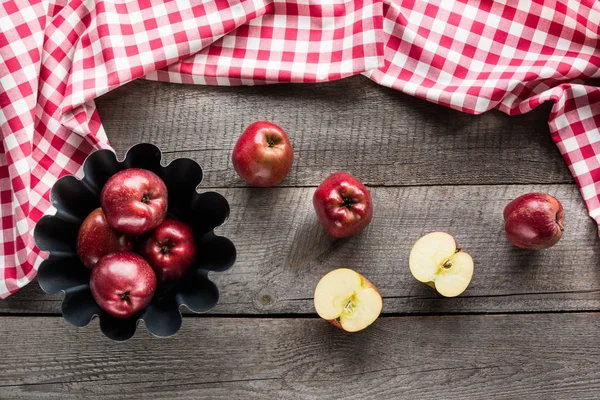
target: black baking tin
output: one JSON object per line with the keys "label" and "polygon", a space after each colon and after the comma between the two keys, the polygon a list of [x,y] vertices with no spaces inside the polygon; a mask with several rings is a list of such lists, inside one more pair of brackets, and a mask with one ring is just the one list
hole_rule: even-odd
{"label": "black baking tin", "polygon": [[[101,331],[109,338],[115,340],[127,340],[133,336],[139,321],[143,320],[149,332],[160,337],[167,337],[177,332],[182,324],[181,305],[185,305],[190,311],[198,313],[208,311],[216,305],[219,295],[216,285],[208,279],[208,271],[225,271],[235,263],[236,250],[232,242],[226,238],[215,235],[213,229],[227,221],[230,209],[227,200],[216,192],[197,193],[197,187],[203,179],[203,170],[195,161],[186,158],[176,159],[166,167],[161,165],[162,153],[154,144],[142,143],[132,147],[122,161],[117,160],[115,153],[109,150],[100,150],[93,153],[86,159],[83,167],[84,177],[80,180],[73,176],[66,176],[58,180],[51,190],[51,202],[57,211],[55,216],[44,216],[35,227],[34,236],[37,248],[50,252],[49,258],[39,265],[38,280],[43,292],[51,294],[61,291],[65,293],[62,309],[63,317],[71,324],[78,327],[86,326],[95,316],[99,318]],[[135,316],[127,319],[115,318],[103,311],[94,300],[89,289],[90,270],[84,267],[76,253],[76,239],[79,228],[86,216],[100,205],[100,192],[107,180],[117,172],[127,168],[141,168],[151,170],[164,180],[168,189],[168,215],[183,221],[192,227],[197,245],[197,263],[184,278],[168,285],[159,285],[150,305]]]}

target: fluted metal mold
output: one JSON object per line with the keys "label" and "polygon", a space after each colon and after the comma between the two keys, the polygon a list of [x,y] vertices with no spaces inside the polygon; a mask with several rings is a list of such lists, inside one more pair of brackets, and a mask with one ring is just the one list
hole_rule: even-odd
{"label": "fluted metal mold", "polygon": [[[122,341],[132,338],[140,321],[144,321],[149,332],[160,337],[168,337],[177,332],[182,325],[181,305],[196,313],[207,312],[217,304],[219,295],[217,286],[208,279],[208,271],[225,271],[235,263],[236,249],[229,239],[215,235],[214,229],[228,219],[230,209],[227,200],[216,192],[199,193],[197,189],[203,178],[203,170],[196,161],[185,158],[177,159],[166,166],[161,166],[162,154],[159,148],[152,144],[142,143],[129,148],[124,159],[119,161],[113,151],[99,150],[91,154],[83,165],[84,177],[80,180],[72,176],[66,176],[58,180],[51,190],[51,203],[57,210],[56,215],[43,217],[35,227],[34,234],[36,245],[42,250],[49,251],[49,256],[38,268],[38,281],[43,291],[49,294],[65,292],[62,309],[64,319],[76,327],[86,326],[94,318],[99,318],[101,331],[110,339]],[[131,318],[121,319],[113,317],[101,309],[94,300],[89,287],[90,271],[83,266],[76,253],[76,240],[79,227],[88,214],[100,205],[100,192],[107,180],[117,172],[127,168],[141,168],[151,170],[164,180],[168,189],[169,202],[168,215],[183,221],[192,227],[197,247],[197,258],[194,266],[185,277],[169,284],[159,285],[150,305]]]}

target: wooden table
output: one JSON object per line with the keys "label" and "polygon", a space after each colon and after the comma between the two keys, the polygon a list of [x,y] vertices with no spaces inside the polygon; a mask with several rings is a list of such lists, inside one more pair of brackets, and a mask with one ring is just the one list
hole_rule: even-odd
{"label": "wooden table", "polygon": [[[119,155],[136,142],[152,142],[164,149],[166,161],[189,156],[205,167],[204,188],[221,192],[231,203],[231,219],[217,231],[235,241],[239,259],[230,271],[210,275],[221,291],[220,303],[207,315],[185,315],[181,331],[170,339],[155,339],[141,326],[132,341],[113,343],[101,335],[97,320],[81,330],[68,326],[60,314],[61,295],[44,295],[35,282],[0,304],[0,399],[64,399],[79,398],[126,399],[398,399],[600,398],[600,249],[596,230],[573,181],[548,132],[546,122],[550,104],[524,116],[509,117],[496,111],[479,116],[467,115],[383,88],[360,76],[328,84],[230,88],[179,85],[137,81],[96,101],[107,133]],[[353,267],[374,282],[384,295],[384,314],[374,325],[361,332],[348,335],[316,317],[311,296],[317,281],[327,272],[338,267]],[[230,154],[237,137],[249,123],[261,119],[274,120],[288,131],[297,155],[291,173],[279,188],[267,189],[247,188],[231,169]],[[336,170],[348,170],[371,187],[376,211],[372,225],[360,235],[344,240],[330,240],[317,224],[311,202],[313,191],[323,178]],[[451,232],[476,261],[474,279],[465,294],[455,299],[441,298],[410,275],[407,263],[410,247],[421,234],[436,230]],[[512,198],[529,191],[546,191],[559,197],[566,210],[566,235],[553,249],[537,252],[518,250],[504,239],[502,209]]]}

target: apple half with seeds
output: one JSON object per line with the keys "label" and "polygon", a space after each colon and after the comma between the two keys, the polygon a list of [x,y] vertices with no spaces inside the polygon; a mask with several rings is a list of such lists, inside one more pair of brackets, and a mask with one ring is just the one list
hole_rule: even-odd
{"label": "apple half with seeds", "polygon": [[341,268],[332,271],[325,275],[317,284],[314,295],[314,302],[316,310],[319,316],[341,329],[348,332],[357,332],[371,325],[380,315],[382,308],[382,297],[374,285],[363,276],[353,270],[345,268]]}
{"label": "apple half with seeds", "polygon": [[416,242],[411,251],[409,261],[410,272],[419,281],[425,283],[433,288],[441,295],[447,297],[456,297],[466,290],[472,278],[474,264],[471,256],[462,250],[450,234],[442,232],[433,232],[422,237]]}

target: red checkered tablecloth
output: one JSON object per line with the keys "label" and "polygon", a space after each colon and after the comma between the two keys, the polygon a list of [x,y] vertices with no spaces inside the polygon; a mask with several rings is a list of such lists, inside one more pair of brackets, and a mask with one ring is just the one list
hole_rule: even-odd
{"label": "red checkered tablecloth", "polygon": [[249,85],[282,82],[316,82],[338,79],[362,73],[379,84],[472,114],[495,108],[512,115],[524,113],[551,99],[554,103],[549,119],[550,132],[572,173],[593,219],[600,224],[600,88],[593,85],[593,78],[600,78],[600,2],[596,1],[382,0],[224,0],[208,1],[114,0],[0,0],[0,210],[0,299],[18,290],[33,279],[42,257],[33,242],[33,227],[43,214],[52,212],[48,192],[57,179],[66,174],[79,174],[84,158],[96,148],[110,148],[93,99],[136,78],[182,83],[221,85]]}

